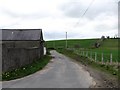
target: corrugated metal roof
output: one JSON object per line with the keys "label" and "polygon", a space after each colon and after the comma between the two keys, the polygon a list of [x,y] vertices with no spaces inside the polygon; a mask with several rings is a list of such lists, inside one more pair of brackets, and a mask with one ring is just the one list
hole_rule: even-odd
{"label": "corrugated metal roof", "polygon": [[43,39],[42,33],[42,29],[2,29],[2,40],[38,40]]}

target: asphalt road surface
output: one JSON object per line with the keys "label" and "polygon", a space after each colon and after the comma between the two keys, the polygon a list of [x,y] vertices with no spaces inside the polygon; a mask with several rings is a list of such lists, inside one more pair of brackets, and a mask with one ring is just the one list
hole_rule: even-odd
{"label": "asphalt road surface", "polygon": [[87,88],[91,87],[91,85],[95,84],[94,80],[93,79],[88,72],[83,69],[82,66],[79,65],[74,62],[67,57],[53,50],[52,52],[51,50],[51,56],[52,54],[53,58],[50,62],[43,70],[39,71],[36,73],[20,79],[10,81],[6,81],[2,82],[2,87],[5,88]]}

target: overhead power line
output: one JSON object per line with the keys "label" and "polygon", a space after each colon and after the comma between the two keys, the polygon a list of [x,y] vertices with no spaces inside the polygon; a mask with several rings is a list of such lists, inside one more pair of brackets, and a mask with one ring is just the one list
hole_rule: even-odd
{"label": "overhead power line", "polygon": [[95,0],[92,0],[92,1],[87,8],[81,17],[83,17],[92,5]]}
{"label": "overhead power line", "polygon": [[[84,17],[84,16],[92,5],[95,0],[92,0],[92,1],[89,5],[84,12],[80,17],[80,18]],[[75,26],[78,25],[80,20],[75,24]]]}

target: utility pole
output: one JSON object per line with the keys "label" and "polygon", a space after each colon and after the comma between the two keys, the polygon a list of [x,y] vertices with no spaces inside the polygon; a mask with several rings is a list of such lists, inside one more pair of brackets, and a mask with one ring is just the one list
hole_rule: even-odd
{"label": "utility pole", "polygon": [[66,50],[67,48],[67,31],[66,33]]}

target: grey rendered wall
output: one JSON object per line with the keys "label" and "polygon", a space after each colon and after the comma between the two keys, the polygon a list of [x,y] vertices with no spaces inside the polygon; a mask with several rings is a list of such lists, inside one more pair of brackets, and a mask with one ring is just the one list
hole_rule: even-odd
{"label": "grey rendered wall", "polygon": [[31,63],[35,60],[37,60],[37,59],[42,57],[43,54],[42,49],[39,49],[43,47],[37,48],[5,48],[7,47],[3,45],[2,50],[2,72],[10,71],[14,69],[18,68]]}
{"label": "grey rendered wall", "polygon": [[3,41],[2,43],[7,47],[13,47],[14,49],[14,47],[18,48],[22,48],[35,47],[39,47],[40,43],[40,41]]}

